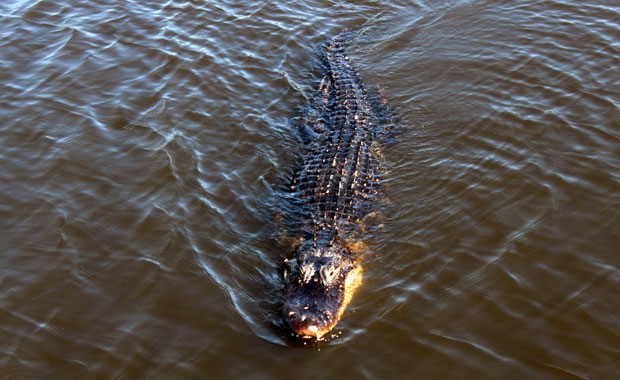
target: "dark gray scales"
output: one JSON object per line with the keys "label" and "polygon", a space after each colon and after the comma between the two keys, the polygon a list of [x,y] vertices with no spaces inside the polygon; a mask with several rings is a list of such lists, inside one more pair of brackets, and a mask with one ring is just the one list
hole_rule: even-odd
{"label": "dark gray scales", "polygon": [[380,187],[384,174],[378,153],[381,140],[396,121],[396,117],[378,93],[370,95],[359,75],[352,67],[343,46],[347,37],[346,33],[327,41],[321,57],[324,68],[324,77],[310,104],[303,107],[295,119],[295,123],[308,150],[303,157],[303,161],[294,173],[288,198],[292,200],[297,216],[295,225],[307,235],[312,235],[316,239],[324,233],[332,235],[352,229],[368,214],[380,191]]}
{"label": "dark gray scales", "polygon": [[294,335],[304,338],[321,338],[333,328],[340,318],[355,289],[361,282],[361,255],[363,248],[357,241],[365,219],[371,212],[381,194],[381,186],[385,173],[380,163],[379,143],[385,141],[386,131],[395,123],[396,118],[379,95],[370,95],[359,76],[352,67],[343,47],[347,34],[340,34],[326,43],[321,52],[324,74],[319,87],[309,104],[303,107],[294,121],[306,145],[306,152],[301,163],[295,171],[287,192],[283,195],[289,200],[286,220],[294,237],[288,257],[283,262],[283,277],[285,284],[283,308],[283,319]]}

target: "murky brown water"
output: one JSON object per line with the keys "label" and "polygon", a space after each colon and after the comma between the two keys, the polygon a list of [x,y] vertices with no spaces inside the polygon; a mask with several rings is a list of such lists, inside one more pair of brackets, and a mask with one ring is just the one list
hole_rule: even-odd
{"label": "murky brown water", "polygon": [[[27,0],[0,4],[0,377],[4,379],[402,378],[433,379],[620,379],[620,5],[615,1],[364,1],[256,2]],[[403,119],[402,141],[384,152],[390,171],[388,203],[382,228],[366,236],[371,251],[364,263],[364,282],[330,341],[314,346],[295,345],[278,327],[278,263],[283,254],[272,222],[277,210],[273,193],[287,179],[299,154],[299,140],[287,123],[317,83],[316,48],[320,42],[346,28],[360,28],[349,53],[367,83],[380,85]]]}

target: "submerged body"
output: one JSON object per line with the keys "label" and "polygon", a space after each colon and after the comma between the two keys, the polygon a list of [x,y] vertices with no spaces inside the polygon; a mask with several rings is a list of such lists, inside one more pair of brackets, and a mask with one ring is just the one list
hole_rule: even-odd
{"label": "submerged body", "polygon": [[378,136],[395,118],[384,102],[377,97],[370,96],[360,77],[352,67],[344,50],[345,34],[340,34],[327,42],[322,53],[325,74],[311,104],[303,108],[295,122],[308,147],[308,152],[293,176],[289,197],[295,209],[294,227],[301,235],[288,258],[284,260],[285,294],[283,316],[285,322],[295,334],[303,338],[320,338],[331,330],[339,320],[355,288],[361,283],[360,244],[355,241],[362,221],[370,213],[378,195],[383,171],[378,159]]}

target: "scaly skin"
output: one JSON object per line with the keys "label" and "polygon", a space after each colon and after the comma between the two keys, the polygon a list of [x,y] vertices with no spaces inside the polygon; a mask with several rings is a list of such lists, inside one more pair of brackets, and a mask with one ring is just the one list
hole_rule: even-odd
{"label": "scaly skin", "polygon": [[383,171],[376,156],[377,127],[388,119],[381,112],[387,110],[386,104],[373,104],[361,79],[351,66],[343,46],[346,36],[343,32],[326,43],[322,57],[326,73],[310,105],[303,109],[296,121],[309,150],[293,177],[289,198],[297,215],[295,226],[303,235],[298,245],[284,262],[285,294],[283,317],[285,322],[297,336],[304,338],[321,338],[336,325],[347,305],[355,288],[361,283],[361,266],[359,262],[359,252],[351,241],[362,220],[371,210],[378,192]]}

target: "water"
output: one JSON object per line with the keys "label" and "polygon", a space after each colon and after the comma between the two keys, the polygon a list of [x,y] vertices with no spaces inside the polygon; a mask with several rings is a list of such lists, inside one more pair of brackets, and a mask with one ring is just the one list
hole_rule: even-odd
{"label": "water", "polygon": [[[612,379],[620,374],[620,76],[620,8],[615,1],[418,1],[200,2],[199,1],[4,1],[0,14],[0,379],[37,379],[308,378],[533,379]],[[321,42],[348,27],[359,30],[349,50],[353,64],[369,85],[379,84],[403,120],[401,142],[385,150],[390,202],[383,208],[382,226],[367,233],[364,281],[332,337],[322,344],[305,346],[290,340],[279,327],[277,311],[279,293],[278,264],[286,248],[277,240],[275,190],[288,179],[299,154],[300,142],[287,123],[318,83],[316,50]]]}

